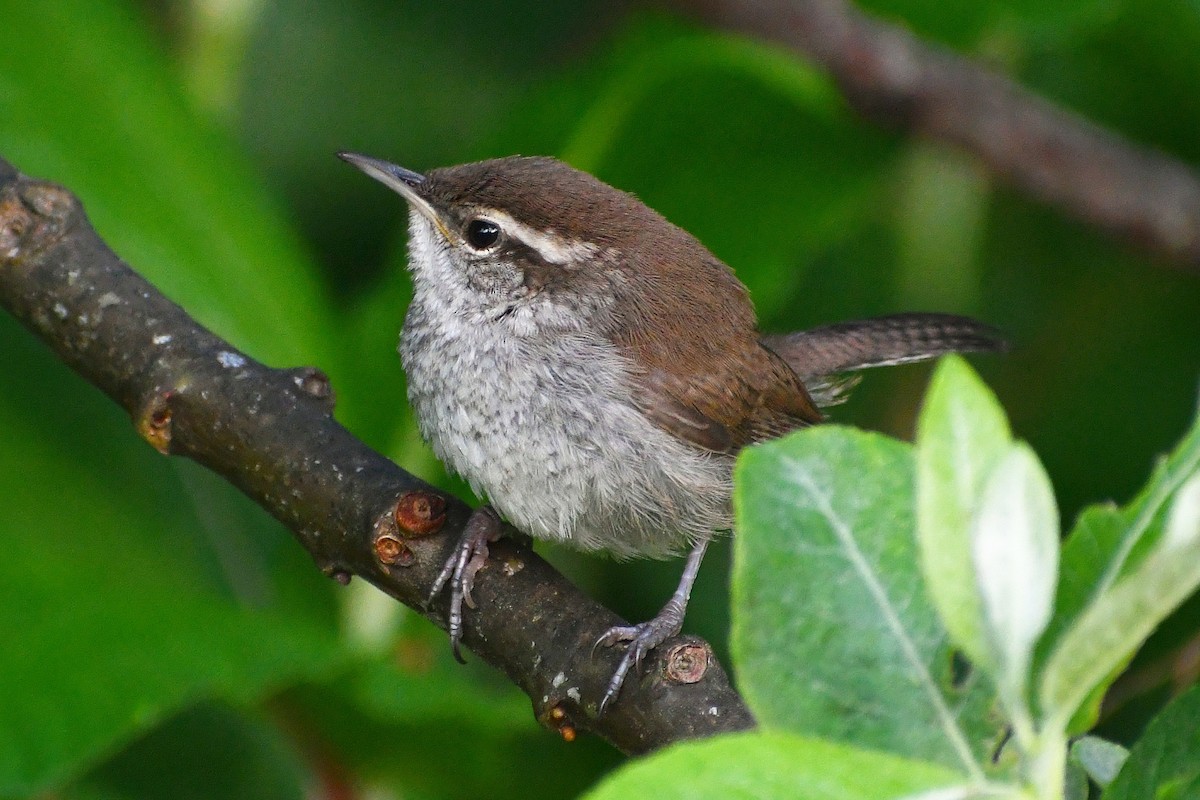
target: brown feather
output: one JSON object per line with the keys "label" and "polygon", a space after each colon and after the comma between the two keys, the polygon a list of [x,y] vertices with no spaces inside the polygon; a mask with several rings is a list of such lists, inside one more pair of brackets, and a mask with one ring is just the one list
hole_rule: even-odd
{"label": "brown feather", "polygon": [[822,417],[799,378],[781,358],[760,343],[754,313],[745,289],[727,266],[713,256],[695,238],[676,228],[671,243],[619,252],[616,257],[629,282],[633,301],[625,303],[609,335],[643,371],[637,378],[635,401],[650,420],[674,435],[711,451],[734,453],[745,446],[821,421]]}
{"label": "brown feather", "polygon": [[[599,275],[573,274],[573,283],[608,281],[618,298],[603,333],[627,353],[636,370],[633,401],[659,427],[704,449],[733,454],[745,446],[819,421],[823,418],[802,383],[785,361],[760,343],[754,312],[746,290],[730,269],[693,237],[632,196],[550,158],[513,158],[503,172],[478,164],[433,171],[422,190],[440,207],[491,207],[520,208],[522,221],[534,228],[593,244],[621,277],[614,283]],[[538,275],[539,282],[552,280],[549,275]]]}

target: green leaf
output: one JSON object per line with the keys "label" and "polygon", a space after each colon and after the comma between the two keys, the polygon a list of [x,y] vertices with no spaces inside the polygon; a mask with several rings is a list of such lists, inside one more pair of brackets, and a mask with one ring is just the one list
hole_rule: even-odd
{"label": "green leaf", "polygon": [[[1037,660],[1043,670],[1047,658],[1085,609],[1122,577],[1130,574],[1160,544],[1168,523],[1168,513],[1173,507],[1186,508],[1173,502],[1187,482],[1200,472],[1200,421],[1199,417],[1179,444],[1157,467],[1147,484],[1129,505],[1119,508],[1110,503],[1091,506],[1083,511],[1063,546],[1060,561],[1060,577],[1055,602],[1055,612],[1042,639]],[[1094,723],[1104,690],[1124,665],[1117,663],[1108,679],[1098,684],[1070,727],[1071,732],[1087,731]]]}
{"label": "green leaf", "polygon": [[[17,336],[12,318],[0,315],[0,338],[12,332],[5,363],[21,374],[38,374],[41,381],[9,383],[0,394],[5,446],[0,448],[0,485],[20,488],[6,493],[0,523],[0,586],[0,630],[6,631],[8,645],[0,650],[0,686],[6,687],[0,707],[0,796],[31,794],[57,785],[185,704],[213,696],[244,702],[291,681],[324,673],[339,656],[332,622],[312,599],[325,597],[325,581],[282,528],[215,477],[204,510],[195,507],[188,487],[203,469],[187,462],[167,462],[134,435],[123,412],[55,361],[29,336]],[[231,532],[209,526],[213,520],[238,522]],[[295,595],[318,608],[292,602],[290,581],[298,582]],[[225,507],[244,510],[244,516],[225,516]]]}
{"label": "green leaf", "polygon": [[231,141],[199,119],[186,104],[169,65],[130,6],[124,3],[65,0],[47,5],[9,4],[0,31],[0,152],[23,172],[67,185],[82,198],[89,217],[114,250],[192,315],[257,358],[271,364],[328,363],[335,332],[329,308],[319,290],[314,267],[300,243]]}
{"label": "green leaf", "polygon": [[1119,576],[1126,574],[1153,548],[1162,534],[1165,509],[1186,482],[1200,471],[1200,416],[1198,416],[1188,434],[1172,454],[1156,470],[1149,483],[1136,500],[1122,513],[1123,525],[1119,539],[1112,543],[1112,549],[1104,561],[1102,573],[1091,588],[1091,596],[1096,597],[1115,583]]}
{"label": "green leaf", "polygon": [[910,447],[887,437],[826,425],[746,450],[736,469],[735,509],[737,522],[732,583],[732,644],[741,689],[762,726],[812,734],[949,765],[966,774],[977,775],[985,743],[997,734],[996,721],[989,718],[990,690],[980,681],[969,678],[961,685],[954,684],[950,643],[928,599],[916,559],[913,514],[913,465]]}
{"label": "green leaf", "polygon": [[[331,680],[292,689],[283,697],[284,708],[302,721],[304,730],[316,732],[330,758],[361,782],[387,787],[392,796],[407,798],[485,798],[497,800],[574,797],[626,759],[598,737],[584,735],[569,745],[537,723],[530,711],[529,699],[491,668],[473,659],[465,668],[453,662],[443,633],[421,618],[412,620],[427,630],[414,636],[410,630],[397,644],[390,662],[368,661]],[[521,776],[539,775],[548,765],[553,765],[553,780],[530,782]]]}
{"label": "green leaf", "polygon": [[1140,738],[1132,748],[1118,775],[1103,793],[1102,800],[1180,800],[1200,796],[1200,736],[1195,735],[1200,729],[1200,686],[1193,686],[1166,706],[1149,724]]}
{"label": "green leaf", "polygon": [[623,59],[625,67],[610,78],[608,86],[592,104],[563,151],[563,158],[585,170],[595,170],[615,147],[617,138],[630,124],[632,115],[643,101],[680,76],[694,77],[698,73],[713,71],[746,76],[756,84],[777,91],[781,99],[831,120],[841,114],[842,104],[832,83],[820,72],[790,52],[742,37],[706,31],[695,31],[671,25],[665,27],[667,35],[659,38],[635,57]]}
{"label": "green leaf", "polygon": [[993,664],[995,657],[984,636],[980,591],[976,581],[970,535],[971,525],[989,476],[1012,442],[1007,419],[994,395],[961,357],[951,356],[943,359],[936,368],[918,421],[916,459],[917,485],[917,532],[920,545],[920,561],[926,585],[945,626],[958,646],[977,664]]}
{"label": "green leaf", "polygon": [[202,704],[166,721],[163,725],[134,742],[107,763],[61,793],[65,800],[83,800],[96,796],[134,800],[205,800],[209,798],[254,798],[258,800],[302,800],[315,780],[281,730],[264,720],[219,704]]}
{"label": "green leaf", "polygon": [[629,763],[584,796],[584,800],[625,800],[632,797],[653,797],[657,800],[716,798],[723,800],[890,800],[961,782],[959,775],[936,765],[853,748],[826,741],[776,732],[754,732],[728,735],[675,745],[655,754]]}
{"label": "green leaf", "polygon": [[[1108,8],[1103,27],[1058,47],[1034,49],[1022,69],[1024,81],[1087,117],[1130,138],[1169,153],[1195,164],[1200,156],[1200,146],[1193,132],[1200,117],[1200,104],[1192,77],[1200,72],[1200,17],[1192,0],[1159,0],[1151,5],[1134,0],[1101,0]],[[1164,330],[1155,325],[1155,337],[1162,337]],[[1055,4],[1048,5],[1067,7],[1074,4]]]}
{"label": "green leaf", "polygon": [[1171,548],[1183,546],[1200,537],[1200,472],[1196,472],[1180,489],[1176,495],[1168,517],[1162,542],[1162,547]]}
{"label": "green leaf", "polygon": [[976,576],[982,598],[990,651],[998,656],[998,672],[994,677],[1003,689],[1011,714],[1029,718],[1026,697],[1032,648],[1050,619],[1057,576],[1059,548],[1058,514],[1050,481],[1033,451],[1022,442],[1011,445],[988,477],[971,532]]}
{"label": "green leaf", "polygon": [[[136,437],[125,414],[67,370],[7,315],[0,315],[0,346],[5,368],[23,379],[0,382],[0,485],[8,487],[0,514],[0,586],[0,625],[10,639],[0,653],[0,796],[49,791],[187,704],[213,696],[244,703],[289,682],[324,673],[339,658],[325,582],[281,527],[222,482],[199,477],[195,465],[165,461]],[[184,101],[170,66],[136,11],[127,3],[68,1],[6,6],[0,26],[0,154],[25,173],[64,183],[80,195],[94,224],[119,254],[205,324],[268,364],[329,363],[335,328],[306,251],[231,140],[198,119]]]}
{"label": "green leaf", "polygon": [[1064,784],[1064,800],[1089,800],[1090,786],[1088,774],[1082,766],[1075,760],[1067,760]]}
{"label": "green leaf", "polygon": [[491,686],[480,681],[480,675],[464,670],[450,661],[443,634],[439,631],[437,636],[406,640],[404,646],[410,649],[434,651],[427,658],[431,665],[438,664],[440,669],[404,670],[392,663],[372,661],[362,664],[340,682],[346,693],[346,701],[352,703],[365,717],[382,723],[411,725],[417,728],[445,724],[475,731],[475,735],[508,735],[534,732],[539,729],[530,714],[528,698],[512,685]]}
{"label": "green leaf", "polygon": [[[1063,636],[1046,663],[1041,682],[1041,709],[1046,716],[1065,725],[1094,690],[1105,683],[1145,640],[1158,624],[1200,585],[1200,526],[1194,525],[1193,508],[1187,508],[1177,516],[1185,519],[1185,533],[1163,538],[1158,547],[1131,572],[1102,593],[1090,604]],[[1193,506],[1191,487],[1200,487],[1200,480],[1193,479],[1175,505]]]}

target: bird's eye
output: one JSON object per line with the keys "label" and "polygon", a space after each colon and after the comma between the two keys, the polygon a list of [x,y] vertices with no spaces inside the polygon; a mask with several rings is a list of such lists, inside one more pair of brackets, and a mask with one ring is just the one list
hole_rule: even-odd
{"label": "bird's eye", "polygon": [[469,221],[465,228],[465,239],[468,245],[477,251],[484,251],[494,246],[499,240],[501,236],[501,229],[496,223],[482,218],[476,218]]}

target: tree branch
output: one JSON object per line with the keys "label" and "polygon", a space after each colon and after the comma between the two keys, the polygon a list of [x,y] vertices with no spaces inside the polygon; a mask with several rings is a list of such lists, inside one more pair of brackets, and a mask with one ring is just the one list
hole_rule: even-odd
{"label": "tree branch", "polygon": [[[425,608],[429,587],[453,546],[471,510],[453,498],[444,496],[361,443],[332,418],[333,397],[324,375],[311,368],[284,370],[265,367],[205,329],[121,261],[90,226],[78,201],[66,189],[26,178],[0,158],[0,303],[83,377],[104,391],[130,414],[139,433],[162,452],[191,458],[223,476],[288,527],[325,573],[345,583],[356,574],[446,628],[444,597]],[[628,681],[620,700],[601,720],[594,713],[619,655],[602,647],[593,657],[592,643],[620,619],[581,593],[530,549],[507,540],[497,544],[473,591],[478,607],[469,613],[464,644],[504,673],[531,697],[537,718],[569,739],[577,729],[591,729],[627,753],[642,753],[681,739],[752,727],[754,721],[707,644],[693,637],[679,637],[657,649],[646,664],[642,681]]]}
{"label": "tree branch", "polygon": [[1200,177],[1184,163],[1129,141],[948,50],[924,43],[906,30],[866,16],[844,0],[696,0],[690,3],[707,22],[785,45],[808,56],[831,73],[853,107],[868,118],[959,146],[980,159],[994,174],[1075,217],[1169,257],[1177,265],[1200,272]]}

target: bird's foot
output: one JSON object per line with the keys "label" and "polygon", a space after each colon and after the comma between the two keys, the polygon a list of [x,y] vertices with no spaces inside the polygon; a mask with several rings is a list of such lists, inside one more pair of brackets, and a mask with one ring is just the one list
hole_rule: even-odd
{"label": "bird's foot", "polygon": [[593,647],[610,647],[620,642],[628,642],[628,646],[618,665],[598,706],[598,716],[602,716],[610,705],[617,698],[630,670],[639,668],[644,657],[655,648],[681,631],[691,591],[708,545],[708,538],[695,543],[689,554],[679,585],[672,597],[654,618],[641,624],[630,626],[618,626],[611,628],[598,639]]}
{"label": "bird's foot", "polygon": [[618,696],[630,670],[639,671],[643,658],[655,648],[681,631],[686,607],[672,599],[656,616],[645,622],[630,626],[615,626],[604,633],[596,642],[594,647],[610,647],[622,642],[628,643],[624,653],[610,680],[604,695],[598,706],[598,716],[602,716],[610,705]]}
{"label": "bird's foot", "polygon": [[465,526],[457,546],[436,579],[427,600],[427,606],[449,583],[450,589],[450,607],[448,617],[448,631],[455,660],[465,663],[460,651],[463,629],[463,603],[473,610],[475,603],[471,594],[476,574],[485,566],[489,551],[489,545],[501,536],[501,525],[499,515],[489,506],[482,506],[474,511]]}

